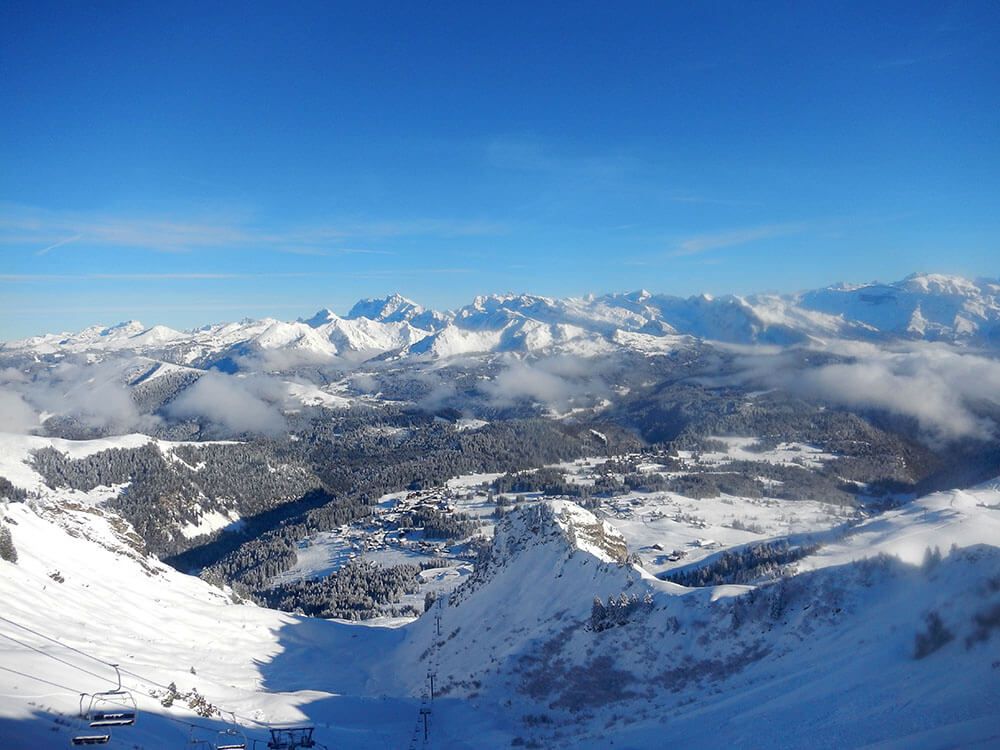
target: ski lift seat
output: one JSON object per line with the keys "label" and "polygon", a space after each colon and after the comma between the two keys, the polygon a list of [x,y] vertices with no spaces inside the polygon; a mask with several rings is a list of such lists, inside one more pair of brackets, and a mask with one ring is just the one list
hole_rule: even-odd
{"label": "ski lift seat", "polygon": [[91,735],[77,736],[73,737],[71,741],[74,746],[83,746],[108,744],[110,740],[110,734],[104,734],[100,735]]}
{"label": "ski lift seat", "polygon": [[84,710],[84,700],[88,694],[81,694],[80,707],[80,714],[91,728],[131,726],[135,724],[138,712],[136,702],[131,693],[122,687],[120,670],[117,664],[112,664],[117,678],[117,687],[113,690],[98,692],[90,695],[89,703]]}
{"label": "ski lift seat", "polygon": [[214,750],[246,750],[247,746],[247,739],[245,735],[239,728],[236,722],[235,714],[233,714],[233,726],[219,732],[213,746]]}
{"label": "ski lift seat", "polygon": [[[136,724],[138,709],[133,695],[122,687],[120,670],[117,664],[110,664],[116,674],[118,684],[115,689],[91,694],[85,693],[80,694],[78,722],[93,728],[126,727]],[[70,738],[73,746],[104,745],[110,743],[111,733],[82,733]]]}
{"label": "ski lift seat", "polygon": [[272,727],[270,730],[272,737],[267,746],[271,750],[297,750],[301,748],[312,748],[316,746],[316,742],[312,736],[314,727],[298,727],[276,728]]}
{"label": "ski lift seat", "polygon": [[134,724],[136,719],[136,712],[131,710],[121,711],[107,711],[97,710],[92,713],[89,724],[90,727],[101,727],[130,726]]}

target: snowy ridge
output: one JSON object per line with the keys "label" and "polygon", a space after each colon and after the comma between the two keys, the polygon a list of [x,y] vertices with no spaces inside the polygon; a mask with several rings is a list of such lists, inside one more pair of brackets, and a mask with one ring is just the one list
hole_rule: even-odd
{"label": "snowy ridge", "polygon": [[889,284],[839,285],[792,295],[711,296],[675,297],[645,291],[563,299],[529,295],[490,295],[476,297],[472,303],[454,312],[431,311],[400,295],[359,301],[344,318],[325,308],[308,319],[288,323],[267,319],[218,324],[187,332],[130,321],[110,327],[93,326],[75,334],[46,334],[1,345],[7,351],[29,351],[39,355],[66,352],[130,351],[159,354],[163,359],[182,364],[200,364],[230,350],[244,356],[259,352],[283,352],[324,361],[362,359],[388,354],[440,358],[500,351],[543,352],[559,349],[588,355],[616,348],[657,349],[635,336],[670,337],[678,335],[739,344],[761,343],[783,345],[838,338],[877,341],[897,339],[944,341],[994,346],[1000,342],[1000,283],[933,274],[916,274]]}
{"label": "snowy ridge", "polygon": [[887,284],[871,284],[852,287],[841,285],[800,295],[797,302],[804,307],[834,315],[869,326],[883,334],[930,340],[978,340],[995,343],[1000,332],[1000,297],[996,281],[985,280],[971,281],[960,277],[935,274],[914,274],[898,282]]}
{"label": "snowy ridge", "polygon": [[[570,501],[551,500],[532,506],[523,507],[509,514],[496,526],[489,557],[480,563],[470,581],[454,593],[453,599],[460,602],[499,575],[509,575],[511,566],[530,567],[540,570],[551,570],[551,566],[537,560],[525,566],[524,556],[554,559],[568,556],[578,551],[586,554],[580,559],[586,564],[592,557],[598,564],[623,565],[627,556],[627,547],[624,537],[610,524]],[[640,570],[629,567],[624,580],[631,576],[641,576]]]}
{"label": "snowy ridge", "polygon": [[628,554],[627,545],[623,536],[608,522],[598,519],[592,513],[569,501],[552,501],[543,507],[545,513],[549,513],[554,521],[562,530],[567,539],[574,547],[590,554],[603,562],[614,563],[625,563]]}
{"label": "snowy ridge", "polygon": [[[440,643],[435,667],[442,692],[486,706],[500,700],[512,715],[537,716],[545,706],[546,723],[521,726],[522,735],[544,746],[607,747],[608,731],[624,746],[788,747],[790,737],[809,737],[813,747],[855,747],[892,739],[891,747],[939,747],[940,738],[983,747],[1000,738],[1000,722],[996,718],[1000,647],[1000,510],[987,508],[999,499],[995,488],[962,493],[937,493],[883,518],[872,519],[802,563],[799,574],[764,587],[726,585],[694,590],[656,580],[593,545],[580,529],[609,528],[588,512],[563,502],[519,509],[500,524],[489,562],[434,612],[441,622],[441,638],[428,616],[414,624],[410,674],[422,675],[429,643]],[[931,614],[940,617],[949,636],[916,659]],[[931,692],[917,687],[927,680],[935,685]],[[962,681],[948,678],[961,670]]]}

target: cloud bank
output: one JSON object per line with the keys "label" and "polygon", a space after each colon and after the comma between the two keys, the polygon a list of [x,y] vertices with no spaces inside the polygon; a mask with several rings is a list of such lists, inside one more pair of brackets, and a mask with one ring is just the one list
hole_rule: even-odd
{"label": "cloud bank", "polygon": [[604,368],[599,360],[565,355],[558,355],[543,359],[530,361],[518,360],[512,361],[491,380],[483,383],[479,388],[494,406],[509,406],[523,400],[542,404],[557,412],[564,412],[576,405],[591,405],[608,394],[609,387],[603,378]]}
{"label": "cloud bank", "polygon": [[0,369],[0,418],[3,430],[13,432],[29,432],[39,427],[41,422],[50,417],[59,417],[76,423],[84,429],[109,434],[155,429],[157,418],[140,413],[123,383],[120,368],[110,364],[91,364],[81,361],[65,361],[47,370],[42,378],[32,378],[13,368]]}
{"label": "cloud bank", "polygon": [[245,378],[208,371],[183,392],[166,407],[165,413],[172,418],[208,421],[230,433],[280,434],[286,427],[285,419],[275,401],[282,402],[287,396],[287,389],[282,383],[266,378]]}
{"label": "cloud bank", "polygon": [[821,352],[837,356],[842,360],[810,367],[793,366],[787,353],[742,358],[739,362],[744,381],[760,386],[781,388],[804,398],[823,401],[849,408],[882,410],[914,419],[925,437],[936,441],[966,438],[989,439],[997,437],[997,426],[984,412],[1000,408],[1000,361],[974,353],[964,352],[948,345],[922,343],[888,349],[862,343],[837,342],[823,348]]}

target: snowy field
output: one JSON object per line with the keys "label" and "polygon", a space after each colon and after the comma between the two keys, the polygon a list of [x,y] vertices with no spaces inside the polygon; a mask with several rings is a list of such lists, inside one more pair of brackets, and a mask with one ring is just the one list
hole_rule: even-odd
{"label": "snowy field", "polygon": [[[758,439],[753,437],[717,436],[706,440],[722,444],[722,449],[700,452],[697,459],[702,465],[717,466],[733,461],[746,461],[777,464],[786,466],[795,465],[807,468],[819,468],[825,462],[838,457],[806,443],[781,442],[771,449],[760,448]],[[692,451],[681,451],[677,454],[683,459],[696,460]]]}

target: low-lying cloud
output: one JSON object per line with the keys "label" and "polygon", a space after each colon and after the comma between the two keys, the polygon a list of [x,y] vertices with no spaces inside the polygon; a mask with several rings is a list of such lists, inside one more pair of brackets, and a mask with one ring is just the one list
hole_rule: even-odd
{"label": "low-lying cloud", "polygon": [[921,343],[903,347],[881,348],[870,344],[838,342],[822,350],[843,360],[809,367],[791,366],[787,354],[743,359],[745,380],[783,389],[800,396],[851,408],[878,409],[914,419],[925,436],[933,440],[952,440],[962,438],[988,439],[996,436],[997,425],[983,413],[983,407],[1000,408],[1000,361],[943,344]]}
{"label": "low-lying cloud", "polygon": [[41,377],[33,378],[14,368],[0,369],[0,418],[3,430],[13,432],[30,432],[37,428],[44,419],[54,416],[70,420],[87,430],[103,433],[119,433],[152,429],[157,421],[155,417],[140,414],[121,378],[121,370],[113,365],[88,363],[80,361],[64,361],[48,370]]}
{"label": "low-lying cloud", "polygon": [[23,434],[31,431],[39,425],[39,415],[24,399],[18,392],[0,391],[0,430],[7,432]]}
{"label": "low-lying cloud", "polygon": [[512,362],[493,379],[480,385],[480,389],[494,406],[509,406],[519,401],[526,400],[543,404],[557,411],[564,411],[584,400],[590,404],[607,393],[608,387],[601,375],[601,369],[597,360],[570,356],[555,356],[534,361],[517,360]]}
{"label": "low-lying cloud", "polygon": [[[211,371],[205,373],[154,414],[141,412],[127,383],[134,368],[130,361],[113,360],[98,364],[75,359],[35,372],[26,372],[13,368],[0,368],[0,431],[26,434],[45,430],[44,424],[50,417],[61,421],[56,433],[85,436],[120,434],[135,432],[154,434],[169,426],[164,420],[195,421],[212,432],[223,435],[253,433],[270,435],[280,433],[288,427],[282,410],[303,408],[292,396],[288,382],[279,378],[262,375],[237,376]],[[66,423],[73,426],[67,433]]]}
{"label": "low-lying cloud", "polygon": [[282,382],[263,377],[247,378],[213,372],[207,372],[169,404],[165,410],[166,414],[172,418],[211,422],[229,433],[278,434],[286,428],[285,419],[275,402],[282,402],[287,396],[287,389]]}

